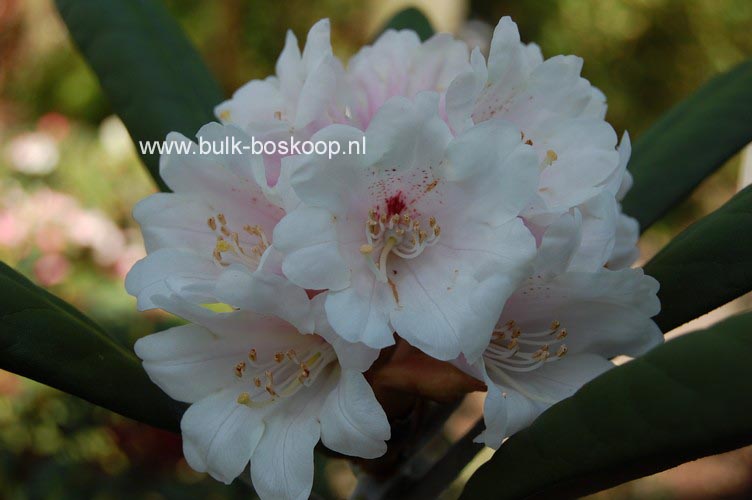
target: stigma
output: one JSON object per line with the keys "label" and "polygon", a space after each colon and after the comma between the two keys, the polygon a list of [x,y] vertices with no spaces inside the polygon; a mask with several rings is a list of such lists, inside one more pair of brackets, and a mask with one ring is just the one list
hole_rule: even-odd
{"label": "stigma", "polygon": [[375,210],[370,210],[365,225],[366,244],[360,246],[360,252],[364,257],[369,268],[375,275],[380,282],[388,283],[387,262],[389,255],[393,254],[404,259],[412,259],[420,255],[426,248],[435,244],[440,237],[441,229],[434,217],[429,217],[426,226],[420,219],[413,219],[407,214],[394,213],[390,215],[384,214],[379,215]]}

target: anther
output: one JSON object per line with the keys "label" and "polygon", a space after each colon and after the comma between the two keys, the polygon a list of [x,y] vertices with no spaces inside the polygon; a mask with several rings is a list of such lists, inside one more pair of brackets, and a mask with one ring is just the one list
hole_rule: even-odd
{"label": "anther", "polygon": [[251,401],[250,395],[246,392],[243,392],[238,395],[237,399],[237,403],[240,404],[244,405],[250,403]]}
{"label": "anther", "polygon": [[255,362],[257,359],[257,352],[255,348],[252,348],[249,352],[248,356],[250,360]]}
{"label": "anther", "polygon": [[241,378],[246,368],[246,363],[241,361],[242,362],[240,362],[236,364],[234,369],[236,377]]}
{"label": "anther", "polygon": [[366,255],[371,254],[374,250],[373,246],[368,244],[365,244],[360,247],[360,253]]}
{"label": "anther", "polygon": [[225,226],[227,222],[224,214],[222,213],[220,213],[216,215],[221,225]]}
{"label": "anther", "polygon": [[214,217],[210,217],[207,222],[211,230],[212,228],[212,231],[216,230],[216,221]]}

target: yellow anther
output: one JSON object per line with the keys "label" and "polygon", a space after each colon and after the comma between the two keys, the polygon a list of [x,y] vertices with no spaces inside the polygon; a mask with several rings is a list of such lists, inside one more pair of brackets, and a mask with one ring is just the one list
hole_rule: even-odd
{"label": "yellow anther", "polygon": [[365,244],[360,247],[360,252],[365,255],[367,255],[373,252],[374,249],[372,245],[368,244]]}
{"label": "yellow anther", "polygon": [[215,248],[216,251],[221,253],[222,252],[226,252],[230,250],[231,248],[229,243],[225,240],[221,238],[217,240]]}
{"label": "yellow anther", "polygon": [[552,150],[548,150],[546,153],[545,163],[546,161],[547,165],[551,165],[552,163],[558,159],[558,155]]}
{"label": "yellow anther", "polygon": [[558,330],[558,329],[561,325],[559,321],[557,320],[555,320],[551,323],[550,328],[552,330]]}
{"label": "yellow anther", "polygon": [[243,392],[238,395],[237,399],[237,403],[239,404],[243,404],[244,405],[250,403],[251,401],[250,395],[246,392]]}

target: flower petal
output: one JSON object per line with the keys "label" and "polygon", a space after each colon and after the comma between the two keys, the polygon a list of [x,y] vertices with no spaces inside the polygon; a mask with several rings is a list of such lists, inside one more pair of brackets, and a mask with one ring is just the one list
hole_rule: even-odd
{"label": "flower petal", "polygon": [[144,337],[137,341],[134,347],[136,355],[143,360],[143,365],[152,380],[156,384],[173,399],[192,403],[206,397],[214,392],[235,382],[233,370],[234,365],[245,358],[249,348],[248,340],[240,337],[233,339],[220,339],[205,328],[197,325],[190,324],[173,328]]}
{"label": "flower petal", "polygon": [[283,498],[293,500],[308,500],[312,485],[314,473],[314,462],[313,451],[320,438],[320,425],[317,417],[330,383],[318,383],[320,387],[307,397],[302,395],[287,403],[283,411],[278,411],[267,419],[265,432],[251,459],[251,476],[254,488],[261,498]]}
{"label": "flower petal", "polygon": [[217,480],[230,484],[246,467],[264,432],[264,424],[260,415],[249,408],[236,402],[237,392],[232,389],[226,389],[191,405],[182,418],[181,425],[184,455],[189,465],[196,471],[207,472]]}
{"label": "flower petal", "polygon": [[327,289],[338,290],[344,288],[349,284],[350,272],[340,254],[336,226],[337,222],[336,217],[326,210],[319,208],[299,208],[283,218],[274,230],[273,246],[284,255],[282,266],[283,272],[292,282],[304,288],[316,290]]}
{"label": "flower petal", "polygon": [[386,442],[390,437],[390,427],[385,413],[377,401],[371,388],[361,373],[353,370],[343,370],[337,387],[328,395],[320,414],[321,430],[321,440],[329,449],[347,455],[370,459],[379,457],[386,452]]}
{"label": "flower petal", "polygon": [[262,314],[277,316],[297,327],[299,331],[312,334],[314,326],[314,318],[311,312],[310,302],[304,289],[292,283],[281,274],[282,256],[272,247],[265,252],[258,269],[252,272],[240,265],[232,265],[223,271],[216,284],[216,296],[220,301],[241,309],[246,309]]}

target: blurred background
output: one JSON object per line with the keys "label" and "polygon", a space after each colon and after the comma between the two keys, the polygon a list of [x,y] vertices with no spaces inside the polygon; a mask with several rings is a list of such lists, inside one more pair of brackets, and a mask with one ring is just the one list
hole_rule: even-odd
{"label": "blurred background", "polygon": [[[0,259],[87,313],[127,344],[172,322],[160,313],[137,314],[134,301],[124,292],[123,279],[130,266],[143,255],[142,241],[129,212],[136,201],[155,191],[121,122],[113,114],[94,77],[72,45],[50,0],[0,0]],[[303,40],[309,27],[319,18],[331,17],[335,52],[345,59],[371,40],[384,21],[406,6],[416,5],[426,12],[437,30],[453,32],[475,46],[487,47],[493,27],[502,15],[511,15],[519,26],[523,40],[538,42],[545,56],[574,53],[585,58],[584,76],[608,95],[610,121],[619,133],[628,129],[634,140],[660,115],[711,77],[752,56],[752,2],[746,0],[589,0],[488,1],[464,0],[387,1],[303,0],[269,2],[257,0],[166,1],[228,94],[245,82],[271,74],[289,27]],[[98,499],[247,498],[248,488],[239,481],[228,488],[190,470],[182,458],[179,437],[141,425],[34,382],[0,370],[0,499]],[[596,499],[752,498],[752,447],[695,462],[594,495]],[[647,232],[640,245],[645,260],[691,222],[723,204],[734,192],[752,181],[752,153],[749,148],[706,181],[692,197]],[[315,493],[324,498],[344,498],[354,488],[354,477],[345,462],[319,460]],[[477,418],[481,398],[472,394],[445,428],[448,440],[460,436]],[[674,332],[670,336],[711,323],[752,303],[748,295]],[[483,452],[462,474],[465,479],[489,454]],[[461,477],[444,498],[455,498],[463,482]]]}

